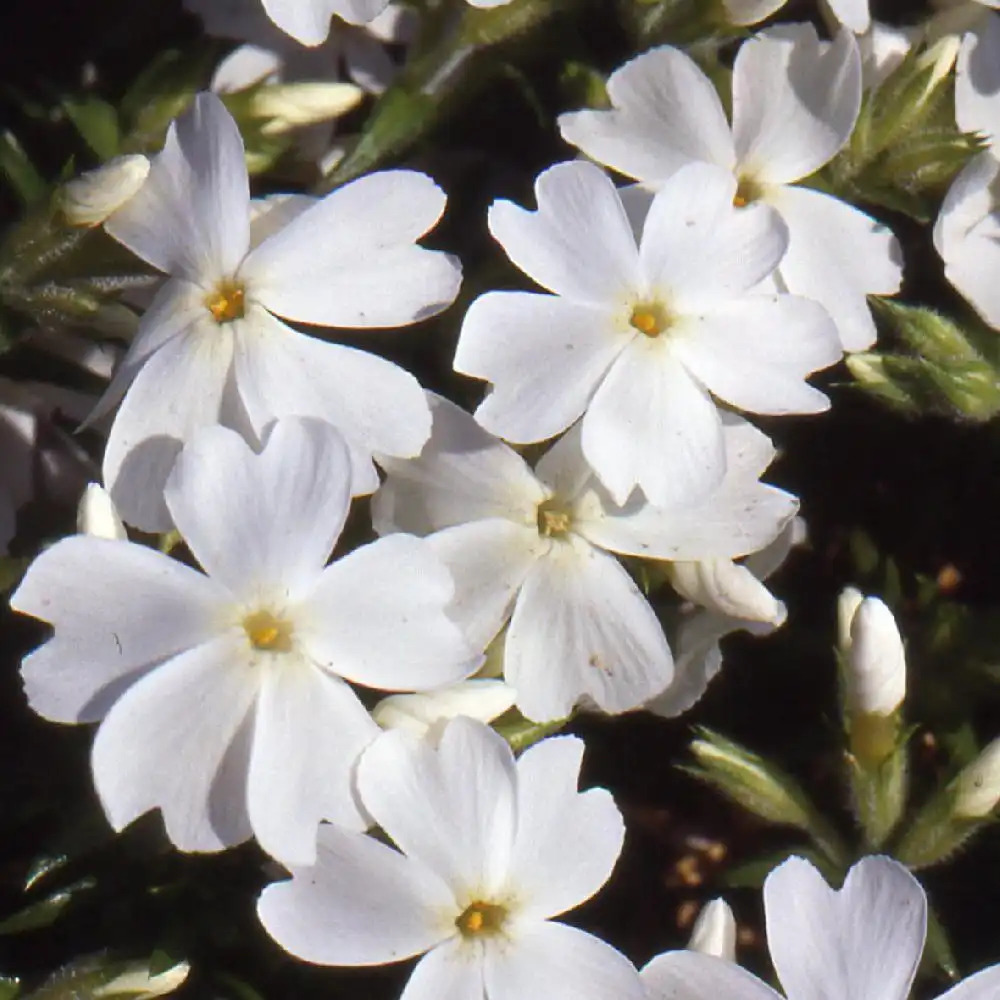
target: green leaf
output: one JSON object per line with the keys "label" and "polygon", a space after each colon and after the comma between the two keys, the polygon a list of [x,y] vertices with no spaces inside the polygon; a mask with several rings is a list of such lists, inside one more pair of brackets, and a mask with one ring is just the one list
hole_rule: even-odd
{"label": "green leaf", "polygon": [[89,147],[102,161],[110,159],[120,152],[121,137],[117,112],[112,105],[95,96],[87,96],[80,98],[63,98],[62,105],[68,117]]}
{"label": "green leaf", "polygon": [[948,934],[933,906],[929,907],[928,912],[926,943],[922,959],[922,967],[940,971],[953,981],[959,978],[958,967]]}
{"label": "green leaf", "polygon": [[6,130],[0,133],[0,170],[21,202],[26,206],[38,205],[48,197],[48,186],[12,132]]}
{"label": "green leaf", "polygon": [[96,886],[96,878],[86,877],[54,893],[40,901],[33,903],[0,922],[0,935],[15,934],[51,926],[74,900]]}

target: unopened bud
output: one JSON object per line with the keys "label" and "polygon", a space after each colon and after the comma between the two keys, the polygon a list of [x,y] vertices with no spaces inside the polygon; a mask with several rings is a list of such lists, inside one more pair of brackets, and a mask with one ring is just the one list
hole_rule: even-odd
{"label": "unopened bud", "polygon": [[970,765],[963,769],[955,780],[954,787],[955,791],[954,812],[959,817],[973,819],[986,818],[1000,803],[1000,737],[991,742]]}
{"label": "unopened bud", "polygon": [[851,645],[851,627],[856,611],[864,599],[864,595],[856,588],[848,585],[839,596],[837,606],[837,647],[841,654],[845,656],[849,653]]}
{"label": "unopened bud", "polygon": [[433,692],[393,695],[384,698],[372,710],[373,719],[384,729],[402,729],[422,737],[438,724],[459,716],[466,716],[487,723],[503,714],[514,704],[517,692],[503,681],[487,679],[473,679]]}
{"label": "unopened bud", "polygon": [[136,963],[134,968],[126,970],[107,983],[95,989],[91,995],[102,1000],[143,1000],[168,994],[179,988],[185,981],[189,972],[189,964],[183,961],[153,976],[145,963]]}
{"label": "unopened bud", "polygon": [[292,129],[338,118],[360,104],[365,92],[353,84],[336,83],[304,82],[268,85],[263,86],[253,94],[250,104],[250,113],[254,118],[269,119],[260,131],[267,135],[279,135]]}
{"label": "unopened bud", "polygon": [[115,540],[127,539],[126,530],[107,491],[99,483],[88,483],[78,504],[77,519],[77,528],[79,532],[94,537]]}
{"label": "unopened bud", "polygon": [[779,626],[784,620],[784,607],[747,568],[728,559],[712,559],[693,562],[676,562],[669,564],[668,573],[673,587],[684,597],[700,605],[729,617]]}
{"label": "unopened bud", "polygon": [[723,899],[719,898],[708,902],[700,912],[692,930],[687,949],[719,958],[731,962],[736,962],[736,923],[732,910]]}
{"label": "unopened bud", "polygon": [[149,173],[150,163],[146,157],[140,154],[117,157],[69,182],[61,189],[60,206],[66,220],[73,226],[90,227],[99,225],[131,199],[143,185]]}
{"label": "unopened bud", "polygon": [[850,710],[857,715],[891,715],[902,703],[906,690],[906,675],[905,656],[901,637],[892,614],[886,605],[878,598],[868,597],[860,603],[852,619],[847,669],[847,699]]}

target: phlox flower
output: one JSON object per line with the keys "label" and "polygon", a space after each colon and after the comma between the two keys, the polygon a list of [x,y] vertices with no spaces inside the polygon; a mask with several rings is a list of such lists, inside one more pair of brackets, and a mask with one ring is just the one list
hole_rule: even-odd
{"label": "phlox flower", "polygon": [[106,412],[126,393],[111,430],[104,460],[104,479],[125,522],[150,531],[170,528],[161,490],[179,448],[198,428],[219,422],[237,429],[252,441],[278,415],[316,416],[337,425],[352,450],[353,492],[370,492],[378,483],[371,452],[408,456],[420,451],[431,421],[419,383],[403,369],[366,352],[317,340],[292,330],[279,317],[310,324],[349,327],[384,327],[413,323],[446,307],[456,295],[461,269],[448,255],[423,249],[414,242],[441,216],[446,197],[427,176],[405,170],[371,174],[313,203],[295,199],[282,224],[253,245],[249,193],[242,141],[232,118],[215,95],[200,94],[191,109],[170,127],[164,150],[154,159],[146,184],[107,224],[108,231],[137,255],[170,276],[142,318],[139,332],[98,409]]}
{"label": "phlox flower", "polygon": [[373,501],[373,522],[380,535],[402,530],[425,536],[456,578],[456,595],[450,610],[477,648],[484,648],[509,619],[504,648],[504,678],[516,690],[518,708],[527,717],[538,721],[564,718],[580,700],[612,713],[634,709],[667,686],[673,676],[671,652],[655,614],[614,553],[660,559],[693,559],[746,553],[768,544],[796,511],[795,498],[757,481],[775,453],[767,437],[739,418],[727,416],[724,435],[729,471],[722,485],[701,503],[656,509],[636,495],[625,507],[617,507],[593,475],[580,451],[578,426],[558,441],[531,470],[516,452],[484,431],[468,414],[443,399],[431,397],[434,421],[431,437],[418,460],[386,462],[387,479]]}
{"label": "phlox flower", "polygon": [[[1000,329],[1000,293],[996,278],[1000,264],[1000,16],[989,16],[978,33],[970,33],[963,39],[956,66],[956,118],[960,129],[981,134],[988,144],[986,149],[971,160],[955,179],[944,200],[934,230],[934,244],[945,265],[945,276],[990,325]],[[981,58],[984,49],[994,55],[984,62]]]}
{"label": "phlox flower", "polygon": [[731,24],[738,26],[748,26],[756,24],[775,13],[784,6],[787,0],[724,0],[724,7],[727,18]]}
{"label": "phlox flower", "polygon": [[426,542],[403,535],[365,546],[324,568],[343,526],[350,500],[349,452],[334,428],[314,419],[288,418],[275,422],[259,455],[234,431],[218,426],[204,429],[185,446],[164,488],[169,512],[203,572],[132,542],[80,535],[61,540],[35,559],[11,600],[12,608],[54,624],[55,636],[25,659],[22,672],[29,703],[43,717],[69,723],[100,721],[91,760],[97,792],[110,822],[118,830],[148,810],[160,808],[169,838],[184,851],[214,851],[255,835],[265,850],[284,861],[307,863],[314,859],[316,825],[325,818],[359,830],[366,826],[351,791],[350,771],[361,749],[380,731],[346,681],[389,690],[432,689],[459,679],[477,666],[468,644],[443,611],[452,596],[452,580]]}
{"label": "phlox flower", "polygon": [[316,866],[292,869],[292,879],[264,889],[257,910],[265,929],[283,948],[306,961],[326,965],[372,966],[421,955],[400,1000],[523,1000],[529,996],[561,1000],[639,1000],[644,995],[638,975],[625,957],[597,938],[551,919],[589,899],[608,880],[622,847],[624,828],[620,814],[606,789],[576,790],[584,744],[574,737],[555,737],[534,745],[516,761],[504,740],[483,724],[462,718],[449,722],[436,744],[399,731],[384,734],[364,753],[358,765],[357,784],[364,807],[399,850],[370,837],[331,826],[322,828]]}
{"label": "phlox flower", "polygon": [[[926,937],[927,903],[923,888],[904,866],[887,857],[869,856],[852,866],[840,891],[831,890],[817,870],[803,858],[793,857],[772,871],[763,885],[766,931],[771,959],[788,1000],[825,1000],[830,997],[857,1000],[907,1000],[922,954]],[[656,957],[641,971],[649,1000],[782,1000],[782,994],[730,961],[690,951],[674,951]],[[975,974],[942,994],[939,1000],[993,1000],[1000,989],[1000,964]]]}
{"label": "phlox flower", "polygon": [[671,176],[653,199],[636,238],[618,190],[597,166],[580,161],[554,165],[536,180],[537,212],[496,201],[488,213],[491,232],[517,266],[553,294],[494,290],[474,300],[465,316],[455,357],[456,370],[491,381],[492,388],[475,417],[489,431],[515,443],[551,439],[582,416],[582,448],[588,462],[616,502],[623,505],[637,485],[657,505],[695,500],[719,484],[725,473],[723,421],[713,395],[739,409],[770,414],[817,412],[830,406],[826,396],[803,381],[809,373],[837,362],[840,353],[832,323],[816,303],[783,294],[751,294],[751,290],[774,270],[786,248],[786,231],[775,213],[765,206],[735,209],[736,181],[717,167],[695,163]]}
{"label": "phlox flower", "polygon": [[789,243],[775,276],[779,288],[819,301],[835,320],[844,350],[864,350],[876,340],[876,329],[866,301],[866,294],[893,294],[901,285],[901,257],[898,244],[888,229],[848,203],[799,183],[824,166],[848,141],[859,113],[862,81],[861,58],[856,40],[845,30],[831,43],[820,41],[812,25],[781,25],[761,32],[741,45],[732,72],[733,119],[731,128],[713,83],[683,51],[665,46],[644,53],[617,70],[607,81],[612,110],[585,110],[559,116],[562,135],[590,157],[652,187],[660,187],[684,165],[699,160],[725,169],[735,179],[737,204],[764,203],[774,207],[788,227]]}
{"label": "phlox flower", "polygon": [[869,0],[821,0],[822,4],[831,15],[835,21],[845,26],[858,35],[868,32],[872,23],[871,18]]}

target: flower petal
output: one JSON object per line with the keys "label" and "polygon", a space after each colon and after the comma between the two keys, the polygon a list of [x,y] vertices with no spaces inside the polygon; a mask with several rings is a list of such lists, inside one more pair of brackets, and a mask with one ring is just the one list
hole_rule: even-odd
{"label": "flower petal", "polygon": [[986,133],[991,149],[1000,150],[1000,16],[982,16],[975,28],[964,36],[956,65],[955,92],[955,110],[958,127],[964,131]]}
{"label": "flower petal", "polygon": [[780,262],[788,244],[787,230],[776,212],[760,204],[738,209],[732,204],[738,188],[732,175],[708,164],[693,163],[677,171],[656,194],[645,217],[640,250],[643,275],[652,295],[662,297],[669,313],[683,314],[707,309],[750,290],[771,274]]}
{"label": "flower petal", "polygon": [[582,447],[587,460],[616,503],[622,506],[638,484],[652,504],[660,506],[682,505],[702,499],[724,479],[725,457],[721,420],[717,407],[705,390],[692,379],[681,362],[672,352],[669,339],[639,337],[621,354],[598,389],[582,421]]}
{"label": "flower petal", "polygon": [[707,997],[723,997],[727,1000],[783,1000],[779,994],[753,975],[734,963],[694,951],[685,950],[667,952],[656,956],[640,972],[648,1000],[702,1000]]}
{"label": "flower petal", "polygon": [[810,175],[830,160],[848,142],[860,109],[862,87],[861,54],[853,34],[842,30],[831,44],[820,40],[813,25],[802,23],[761,31],[742,45],[736,57],[733,74],[733,131],[741,174],[763,184],[788,184]]}
{"label": "flower petal", "polygon": [[606,85],[614,109],[607,111],[584,110],[559,116],[559,127],[563,138],[592,158],[638,180],[659,183],[690,161],[704,161],[731,171],[735,163],[735,152],[726,115],[713,84],[690,57],[680,50],[663,45],[631,60],[612,74]]}
{"label": "flower petal", "polygon": [[941,995],[937,1000],[991,1000],[997,996],[1000,989],[1000,965],[993,965],[967,978]]}
{"label": "flower petal", "polygon": [[869,856],[853,865],[840,892],[831,889],[817,870],[803,858],[793,858],[776,868],[765,881],[764,896],[768,944],[773,962],[786,994],[796,1000],[827,1000],[830,996],[850,997],[854,1000],[906,1000],[923,950],[927,915],[926,897],[919,883],[902,865],[887,857]]}
{"label": "flower petal", "polygon": [[582,740],[567,736],[546,739],[527,750],[517,761],[517,828],[510,868],[511,882],[518,888],[518,919],[546,919],[571,909],[597,893],[608,880],[620,854],[624,838],[624,823],[612,796],[600,787],[581,793],[577,789],[584,748]]}
{"label": "flower petal", "polygon": [[634,284],[638,265],[636,240],[613,182],[597,166],[580,160],[555,165],[541,173],[535,183],[538,211],[528,211],[506,200],[493,202],[488,215],[489,229],[513,263],[542,287],[573,302],[602,308],[623,298]]}
{"label": "flower petal", "polygon": [[636,335],[636,331],[609,312],[575,304],[553,296],[520,292],[490,292],[475,300],[466,314],[454,360],[454,370],[493,382],[492,389],[476,412],[476,420],[491,432],[514,442],[531,442],[549,439],[564,430],[584,412],[599,382],[620,353]]}
{"label": "flower petal", "polygon": [[430,416],[423,391],[415,378],[400,367],[373,354],[300,334],[262,311],[254,319],[252,329],[244,330],[236,345],[235,370],[239,395],[258,434],[278,416],[312,416],[333,424],[344,437],[351,452],[352,494],[357,495],[373,492],[379,484],[372,460],[373,453],[409,457],[418,454],[430,431]]}
{"label": "flower petal", "polygon": [[546,492],[522,458],[504,443],[485,431],[468,413],[442,397],[426,393],[433,419],[430,437],[418,457],[405,461],[380,458],[388,476],[372,502],[373,526],[380,535],[401,530],[423,536],[442,528],[484,519],[501,518],[529,527],[535,526],[537,505],[546,498]]}
{"label": "flower petal", "polygon": [[153,158],[148,178],[138,192],[104,224],[109,233],[148,263],[165,272],[206,286],[235,272],[249,247],[249,186],[242,138],[232,117],[215,94],[200,93],[189,109],[170,126],[163,151]]}
{"label": "flower petal", "polygon": [[54,624],[55,636],[25,659],[22,671],[28,700],[34,710],[45,717],[60,722],[89,722],[102,718],[114,700],[141,672],[166,658],[203,643],[217,632],[217,621],[226,596],[203,575],[152,550],[130,543],[76,535],[59,541],[36,557],[10,601],[13,609]]}
{"label": "flower petal", "polygon": [[830,8],[836,19],[849,28],[853,32],[860,34],[869,30],[871,20],[869,6],[870,0],[828,0]]}
{"label": "flower petal", "polygon": [[455,938],[443,943],[426,954],[417,964],[399,1000],[487,1000],[483,979],[483,965],[481,957],[477,950],[466,946],[460,939]]}
{"label": "flower petal", "polygon": [[451,576],[426,541],[398,533],[358,548],[326,568],[311,592],[296,609],[296,634],[305,652],[318,665],[356,683],[385,690],[428,690],[458,681],[474,671],[481,661],[458,627],[444,612],[454,593]]}
{"label": "flower petal", "polygon": [[527,997],[544,997],[548,1000],[607,1000],[610,996],[620,1000],[643,1000],[644,990],[634,966],[620,953],[603,941],[574,927],[554,922],[533,922],[515,930],[511,944],[506,948],[489,947],[485,950],[484,974],[486,994],[491,1000],[523,1000]]}
{"label": "flower petal", "polygon": [[256,595],[279,589],[290,596],[312,583],[322,570],[341,531],[350,501],[350,459],[343,440],[331,425],[309,418],[283,418],[273,424],[262,451],[259,455],[235,432],[219,426],[203,429],[185,446],[166,484],[166,502],[176,526],[203,569],[237,595]]}
{"label": "flower petal", "polygon": [[124,522],[146,531],[167,531],[173,526],[162,495],[166,480],[183,445],[199,428],[218,423],[233,347],[232,334],[222,329],[207,331],[201,324],[165,343],[142,367],[129,389],[112,425],[103,461],[103,479]]}
{"label": "flower petal", "polygon": [[769,193],[769,201],[781,213],[790,233],[789,248],[779,267],[780,278],[789,292],[815,300],[824,306],[836,323],[843,348],[847,351],[863,350],[876,341],[876,329],[865,298],[869,294],[892,295],[900,289],[902,278],[901,251],[897,240],[888,228],[852,206],[824,193],[799,187],[785,187]]}
{"label": "flower petal", "polygon": [[373,173],[335,190],[262,242],[249,256],[240,272],[257,301],[276,314],[300,322],[339,327],[395,327],[414,323],[446,309],[456,297],[462,272],[455,258],[417,246],[415,241],[436,224],[445,207],[445,195],[429,177],[413,171],[394,170]]}
{"label": "flower petal", "polygon": [[225,771],[226,757],[257,695],[257,682],[245,651],[245,640],[234,634],[225,634],[166,661],[127,690],[112,706],[95,737],[92,760],[96,788],[110,823],[118,831],[148,810],[160,808],[170,841],[184,851],[215,851],[239,842],[250,835],[241,789],[223,788],[225,796],[213,794],[218,774]]}
{"label": "flower petal", "polygon": [[565,718],[582,698],[604,710],[611,713],[633,710],[665,687],[674,673],[670,651],[658,620],[632,579],[615,559],[581,542],[559,543],[531,569],[518,596],[507,635],[504,668],[505,678],[518,692],[517,706],[526,717],[539,722]]}
{"label": "flower petal", "polygon": [[348,685],[304,662],[283,662],[279,654],[263,673],[257,709],[247,797],[248,812],[258,841],[267,852],[287,865],[313,864],[316,860],[316,834],[321,820],[329,820],[341,827],[362,832],[367,825],[355,802],[352,787],[354,767],[362,750],[378,735],[379,729]]}
{"label": "flower petal", "polygon": [[357,773],[358,789],[366,809],[405,854],[429,868],[451,888],[458,904],[458,914],[473,901],[492,898],[505,884],[515,832],[516,814],[516,775],[513,754],[505,741],[485,724],[461,717],[448,721],[436,746],[398,730],[384,733],[362,754]]}
{"label": "flower petal", "polygon": [[785,295],[755,295],[721,303],[709,313],[685,319],[676,334],[675,351],[692,374],[717,397],[741,409],[756,413],[779,414],[822,412],[831,406],[828,397],[804,381],[809,374],[840,361],[841,351],[835,326],[823,306],[808,299]]}
{"label": "flower petal", "polygon": [[318,46],[327,38],[330,28],[331,16],[336,15],[351,24],[362,24],[372,20],[387,6],[389,0],[262,0],[264,8],[268,15],[280,29],[306,46]]}
{"label": "flower petal", "polygon": [[435,909],[455,906],[446,887],[425,867],[369,836],[326,825],[320,829],[316,864],[312,867],[293,868],[292,879],[266,886],[258,901],[257,914],[266,931],[286,951],[306,961],[322,965],[367,966],[402,960],[430,948],[443,938]]}

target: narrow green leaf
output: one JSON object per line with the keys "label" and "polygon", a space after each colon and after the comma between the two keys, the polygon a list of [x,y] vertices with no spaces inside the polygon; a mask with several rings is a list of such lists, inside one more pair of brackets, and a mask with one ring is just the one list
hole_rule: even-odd
{"label": "narrow green leaf", "polygon": [[88,146],[102,161],[110,159],[120,152],[121,138],[117,111],[112,105],[95,96],[87,96],[80,98],[65,98],[62,102],[62,106],[70,120]]}
{"label": "narrow green leaf", "polygon": [[48,186],[12,132],[6,130],[0,133],[0,170],[21,202],[26,206],[37,205],[48,196]]}

